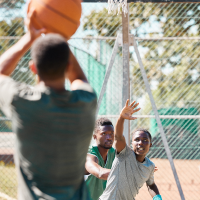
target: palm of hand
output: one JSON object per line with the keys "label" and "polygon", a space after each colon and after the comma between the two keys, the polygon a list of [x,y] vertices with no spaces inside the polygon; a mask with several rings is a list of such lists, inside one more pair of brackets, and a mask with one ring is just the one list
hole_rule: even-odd
{"label": "palm of hand", "polygon": [[[46,33],[46,29],[44,28],[38,29],[34,27],[34,25],[33,21],[36,14],[35,10],[33,9],[31,9],[27,16],[26,21],[25,19],[25,24],[27,27],[30,33],[31,39],[34,40],[40,36],[41,36],[42,33]],[[43,27],[41,23],[38,20],[37,23],[39,23],[41,27]]]}
{"label": "palm of hand", "polygon": [[132,114],[138,112],[141,108],[134,109],[140,104],[138,103],[136,103],[136,105],[134,100],[130,105],[128,105],[129,101],[128,99],[124,108],[123,108],[120,114],[121,117],[125,119],[131,120],[135,120],[136,118],[137,117],[132,117]]}

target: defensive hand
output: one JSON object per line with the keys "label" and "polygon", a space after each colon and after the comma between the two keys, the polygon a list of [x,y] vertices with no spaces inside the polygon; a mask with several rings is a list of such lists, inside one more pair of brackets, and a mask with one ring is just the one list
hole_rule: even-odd
{"label": "defensive hand", "polygon": [[121,117],[125,119],[132,120],[138,119],[136,117],[132,117],[132,113],[133,114],[139,111],[141,108],[134,109],[140,104],[135,102],[137,101],[134,101],[129,105],[128,106],[129,102],[129,98],[126,102],[126,104],[124,108],[122,110],[120,114],[120,118]]}

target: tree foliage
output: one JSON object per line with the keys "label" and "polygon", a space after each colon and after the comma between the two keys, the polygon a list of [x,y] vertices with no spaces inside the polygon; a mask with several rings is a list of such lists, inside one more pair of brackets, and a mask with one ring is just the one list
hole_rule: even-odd
{"label": "tree foliage", "polygon": [[21,6],[27,1],[23,0],[0,0],[0,8],[12,9],[17,8],[21,8]]}
{"label": "tree foliage", "polygon": [[[199,63],[200,51],[200,42],[197,40],[180,40],[150,40],[149,41],[143,40],[138,41],[139,50],[147,73],[148,79],[152,86],[154,86],[153,93],[158,106],[158,107],[173,106],[193,106],[198,107],[198,103],[197,99],[200,94],[200,67]],[[132,3],[129,7],[129,17],[130,21],[129,26],[130,32],[135,34],[135,36],[147,38],[176,37],[194,37],[199,36],[200,26],[200,4],[189,4],[173,3],[169,4],[159,3]],[[107,8],[105,8],[97,12],[94,9],[89,15],[84,18],[84,30],[94,30],[94,33],[103,36],[116,36],[122,25],[122,20],[120,15],[108,14]],[[138,63],[132,50],[131,55],[131,69],[132,85],[134,98],[144,97],[146,92]],[[114,41],[106,41],[113,47]]]}
{"label": "tree foliage", "polygon": [[[1,37],[0,44],[0,55],[4,53],[5,51],[19,40],[19,38],[25,34],[24,27],[24,19],[21,17],[17,17],[10,19],[10,23],[5,20],[0,21],[0,39]],[[14,72],[12,73],[12,77],[16,80],[20,82],[25,82],[29,84],[34,84],[35,81],[34,76],[29,70],[28,61],[29,63],[30,57],[29,52],[26,53],[26,54],[20,61]]]}
{"label": "tree foliage", "polygon": [[[0,56],[9,48],[16,43],[19,39],[19,38],[25,34],[24,27],[24,18],[19,16],[16,16],[13,14],[0,21]],[[25,82],[29,84],[34,84],[35,80],[34,76],[29,70],[28,63],[30,59],[30,56],[28,51],[26,54],[20,61],[14,72],[12,73],[12,77],[16,80],[20,82]],[[25,1],[23,0],[9,0],[11,1],[5,0],[0,0],[0,8],[12,9],[16,11],[16,8],[20,8]],[[11,128],[11,123],[6,121],[0,124],[1,131],[5,131]],[[0,112],[0,117],[2,114],[0,110]]]}

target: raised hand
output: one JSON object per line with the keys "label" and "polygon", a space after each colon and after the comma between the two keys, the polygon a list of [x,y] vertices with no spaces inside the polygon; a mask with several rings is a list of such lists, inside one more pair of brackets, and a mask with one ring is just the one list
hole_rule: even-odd
{"label": "raised hand", "polygon": [[120,118],[121,117],[125,119],[132,120],[138,119],[136,117],[132,117],[132,113],[133,114],[139,111],[141,108],[134,109],[140,104],[135,102],[137,101],[134,101],[129,105],[128,106],[129,102],[129,98],[126,102],[125,106],[122,110],[120,114]]}
{"label": "raised hand", "polygon": [[37,19],[37,24],[42,28],[36,28],[34,24],[34,18],[36,14],[36,11],[33,9],[31,9],[29,13],[28,12],[27,17],[25,21],[25,26],[26,24],[27,28],[29,31],[31,39],[32,40],[34,41],[36,39],[40,36],[41,36],[42,33],[46,33],[47,31],[39,21]]}

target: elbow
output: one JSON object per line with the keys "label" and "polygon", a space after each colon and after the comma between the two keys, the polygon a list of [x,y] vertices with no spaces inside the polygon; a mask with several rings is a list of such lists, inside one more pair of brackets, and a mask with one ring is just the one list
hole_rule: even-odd
{"label": "elbow", "polygon": [[124,140],[124,136],[122,135],[123,136],[119,135],[121,136],[115,135],[114,137],[115,141],[123,141]]}
{"label": "elbow", "polygon": [[101,170],[100,170],[98,174],[98,178],[97,176],[98,179],[103,179],[104,176]]}
{"label": "elbow", "polygon": [[9,71],[5,69],[0,67],[0,75],[3,75],[8,76],[12,73],[9,73]]}
{"label": "elbow", "polygon": [[107,180],[107,174],[102,170],[100,170],[98,174],[98,177],[96,177],[102,180]]}

